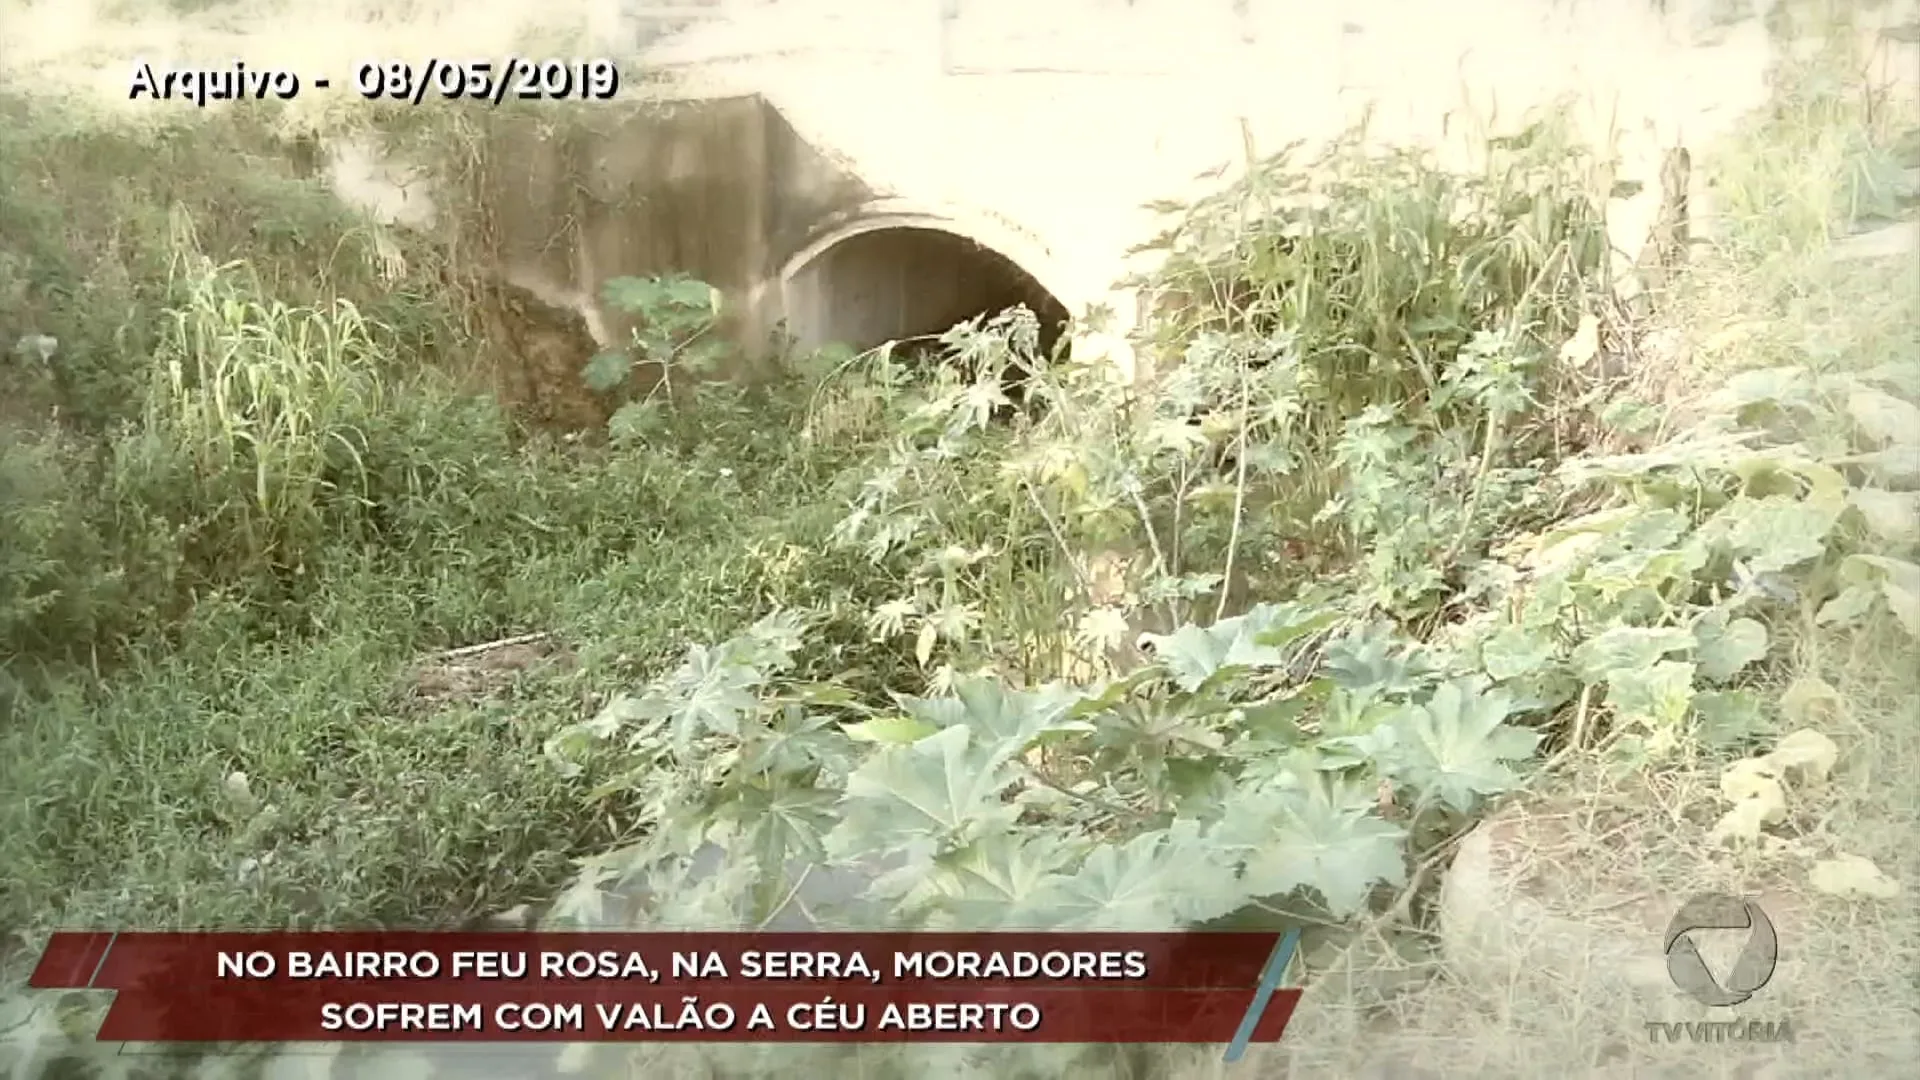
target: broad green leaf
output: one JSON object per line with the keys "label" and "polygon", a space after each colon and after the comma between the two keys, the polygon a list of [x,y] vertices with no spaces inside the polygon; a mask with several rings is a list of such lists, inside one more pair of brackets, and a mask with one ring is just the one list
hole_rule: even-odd
{"label": "broad green leaf", "polygon": [[1490,678],[1499,682],[1530,675],[1544,667],[1553,657],[1556,645],[1548,633],[1519,626],[1507,626],[1498,631],[1480,645],[1481,662]]}
{"label": "broad green leaf", "polygon": [[643,277],[625,276],[609,279],[601,288],[602,299],[611,307],[627,313],[654,316],[656,321],[664,321],[662,317],[695,313],[709,317],[720,312],[720,293],[706,283],[681,275],[662,277]]}
{"label": "broad green leaf", "polygon": [[1065,684],[1050,683],[1030,691],[1015,689],[998,680],[974,676],[964,676],[955,678],[950,696],[931,698],[900,698],[900,705],[909,718],[935,729],[964,725],[975,731],[979,742],[1004,760],[1020,753],[1041,737],[1062,732],[1093,732],[1094,726],[1076,715],[1084,696]]}
{"label": "broad green leaf", "polygon": [[1687,514],[1672,508],[1656,509],[1637,505],[1630,508],[1636,511],[1619,522],[1608,535],[1609,543],[1628,550],[1653,551],[1669,549],[1680,543],[1692,530],[1693,522]]}
{"label": "broad green leaf", "polygon": [[1372,791],[1323,776],[1309,778],[1302,788],[1270,791],[1236,801],[1236,806],[1213,832],[1221,842],[1245,854],[1244,887],[1251,896],[1279,896],[1303,888],[1315,891],[1335,918],[1346,918],[1363,910],[1370,892],[1378,885],[1398,886],[1405,882],[1404,829],[1378,817]]}
{"label": "broad green leaf", "polygon": [[1796,464],[1792,471],[1806,484],[1806,491],[1802,499],[1810,506],[1837,517],[1847,508],[1852,487],[1843,471],[1825,463],[1809,460]]}
{"label": "broad green leaf", "polygon": [[936,726],[914,717],[902,716],[877,718],[844,726],[846,734],[857,741],[893,745],[911,744],[939,730]]}
{"label": "broad green leaf", "polygon": [[967,677],[955,680],[954,695],[962,705],[964,721],[984,742],[1006,744],[1017,754],[1042,735],[1063,731],[1089,732],[1092,726],[1073,718],[1073,712],[1083,696],[1063,683],[1049,683],[1032,690],[1018,690],[997,679]]}
{"label": "broad green leaf", "polygon": [[1329,679],[1314,679],[1269,700],[1247,706],[1241,714],[1241,727],[1256,741],[1292,745],[1302,738],[1300,722],[1313,707],[1327,700],[1335,688]]}
{"label": "broad green leaf", "polygon": [[1683,629],[1672,627],[1651,628],[1614,626],[1578,646],[1572,655],[1575,667],[1586,681],[1593,683],[1606,682],[1616,673],[1641,671],[1648,668],[1671,653],[1692,650],[1696,644],[1694,635]]}
{"label": "broad green leaf", "polygon": [[1787,496],[1772,496],[1761,499],[1739,497],[1720,510],[1701,529],[1702,534],[1730,548],[1736,555],[1746,559],[1755,574],[1783,571],[1825,554],[1827,539],[1837,519],[1837,508],[1822,508]]}
{"label": "broad green leaf", "polygon": [[782,703],[764,718],[765,726],[737,748],[737,757],[730,771],[737,774],[774,778],[810,775],[820,768],[837,769],[853,751],[839,728],[838,718],[830,713],[810,711],[797,702]]}
{"label": "broad green leaf", "polygon": [[582,376],[589,389],[599,393],[606,393],[620,386],[628,376],[631,366],[631,358],[623,351],[614,350],[596,354],[582,370]]}
{"label": "broad green leaf", "polygon": [[754,692],[765,680],[755,668],[727,661],[722,652],[697,645],[690,648],[686,662],[667,680],[666,688],[673,698],[669,703],[676,747],[684,753],[696,737],[705,733],[739,735],[742,718],[758,709],[759,701]]}
{"label": "broad green leaf", "polygon": [[[848,830],[843,825],[827,835],[825,844],[831,859],[843,865],[891,861],[891,865],[876,877],[867,889],[866,899],[891,900],[902,925],[910,925],[926,917],[929,907],[939,905],[944,882],[939,872],[939,858],[952,853],[953,848],[928,835],[915,835],[902,840],[895,837],[892,848],[860,848],[865,839]],[[969,843],[998,833],[991,831],[972,837]]]}
{"label": "broad green leaf", "polygon": [[1782,366],[1771,368],[1740,371],[1727,378],[1725,385],[1710,398],[1714,405],[1721,408],[1738,409],[1761,403],[1790,407],[1808,407],[1815,402],[1813,380],[1804,366]]}
{"label": "broad green leaf", "polygon": [[1872,533],[1881,539],[1898,547],[1909,547],[1920,541],[1920,492],[1893,492],[1878,488],[1858,488],[1851,493],[1850,500]]}
{"label": "broad green leaf", "polygon": [[800,682],[789,684],[782,688],[782,694],[798,703],[812,707],[830,709],[855,707],[861,703],[861,696],[849,687],[836,685],[829,682]]}
{"label": "broad green leaf", "polygon": [[1748,690],[1702,692],[1695,696],[1691,706],[1698,721],[1698,737],[1709,747],[1720,749],[1736,746],[1765,732],[1768,727],[1760,697]]}
{"label": "broad green leaf", "polygon": [[1902,360],[1878,365],[1860,373],[1858,377],[1864,381],[1878,383],[1912,399],[1920,398],[1920,361]]}
{"label": "broad green leaf", "polygon": [[1768,651],[1769,639],[1765,626],[1750,618],[1727,619],[1725,612],[1715,610],[1696,624],[1694,633],[1698,646],[1695,654],[1701,675],[1710,680],[1723,683],[1752,663],[1763,658]]}
{"label": "broad green leaf", "polygon": [[765,886],[775,886],[775,894],[766,907],[773,908],[790,889],[778,889],[781,876],[779,869],[763,866],[749,850],[728,851],[717,868],[710,873],[698,872],[691,862],[683,864],[672,878],[647,883],[654,900],[649,916],[621,929],[636,930],[649,928],[688,930],[721,927],[753,929],[768,912],[757,909],[752,897]]}
{"label": "broad green leaf", "polygon": [[1610,403],[1601,413],[1601,422],[1611,430],[1631,435],[1649,433],[1657,429],[1664,410],[1637,401],[1621,400]]}
{"label": "broad green leaf", "polygon": [[1352,688],[1336,685],[1327,698],[1327,707],[1321,721],[1321,730],[1326,735],[1356,736],[1369,734],[1391,719],[1399,706],[1394,696],[1376,686]]}
{"label": "broad green leaf", "polygon": [[586,929],[606,925],[609,894],[604,887],[616,881],[621,875],[604,855],[582,860],[578,873],[555,898],[543,918],[543,926]]}
{"label": "broad green leaf", "polygon": [[1338,612],[1314,604],[1292,602],[1281,604],[1258,604],[1245,617],[1258,644],[1266,647],[1283,648],[1337,623],[1340,617]]}
{"label": "broad green leaf", "polygon": [[974,744],[970,728],[960,725],[943,729],[911,745],[884,747],[849,775],[841,805],[844,816],[829,847],[837,857],[889,852],[917,841],[942,846],[973,833],[986,833],[1011,821],[1020,811],[999,798],[1016,777],[1003,758]]}
{"label": "broad green leaf", "polygon": [[1173,695],[1148,697],[1122,702],[1097,719],[1094,745],[1122,749],[1154,757],[1169,754],[1216,753],[1225,748],[1225,739],[1216,724],[1227,715],[1226,707],[1216,699],[1201,695]]}
{"label": "broad green leaf", "polygon": [[1848,625],[1864,617],[1872,611],[1881,594],[1879,589],[1871,585],[1854,584],[1848,586],[1821,606],[1815,617],[1816,624],[1824,626]]}
{"label": "broad green leaf", "polygon": [[1520,565],[1533,574],[1549,578],[1571,572],[1603,546],[1606,539],[1601,533],[1590,531],[1573,531],[1561,534],[1549,534],[1539,542],[1516,551],[1520,558]]}
{"label": "broad green leaf", "polygon": [[761,866],[782,867],[797,858],[814,864],[826,859],[822,839],[835,824],[836,795],[830,791],[788,785],[772,788],[749,786],[725,806],[718,820],[738,823],[741,840],[728,846],[732,850],[749,852]]}
{"label": "broad green leaf", "polygon": [[716,316],[721,310],[722,294],[716,289],[703,282],[685,277],[675,277],[664,281],[663,301],[672,305]]}
{"label": "broad green leaf", "polygon": [[1697,470],[1725,468],[1729,463],[1749,454],[1748,444],[1757,438],[1756,432],[1708,432],[1677,439],[1643,453],[1620,455],[1570,458],[1561,462],[1556,473],[1567,485],[1578,486],[1601,480],[1634,480],[1667,470]]}
{"label": "broad green leaf", "polygon": [[1404,708],[1392,724],[1397,737],[1383,768],[1396,778],[1412,784],[1422,795],[1434,797],[1456,812],[1467,813],[1481,797],[1512,791],[1520,781],[1510,764],[1533,756],[1541,738],[1537,732],[1503,723],[1513,712],[1512,696],[1503,690],[1483,690],[1470,681],[1458,680],[1442,684],[1425,704]]}
{"label": "broad green leaf", "polygon": [[1088,846],[1086,842],[1052,829],[1040,831],[1006,832],[983,836],[960,850],[938,859],[930,876],[939,906],[947,910],[964,929],[1050,929],[1061,921],[1061,886]]}
{"label": "broad green leaf", "polygon": [[1860,385],[1847,397],[1847,409],[1861,433],[1873,442],[1884,445],[1893,444],[1909,447],[1920,446],[1920,407],[1873,387]]}
{"label": "broad green leaf", "polygon": [[1920,446],[1893,446],[1881,450],[1848,456],[1834,460],[1833,464],[1859,466],[1866,470],[1875,481],[1889,486],[1911,482],[1920,478]]}
{"label": "broad green leaf", "polygon": [[1058,885],[1063,929],[1125,931],[1164,931],[1200,917],[1216,917],[1243,906],[1248,893],[1235,884],[1232,871],[1223,858],[1204,843],[1194,822],[1186,821],[1171,830],[1146,832],[1120,844],[1104,844],[1091,851],[1077,873]]}
{"label": "broad green leaf", "polygon": [[[1317,758],[1315,767],[1322,771],[1338,773],[1366,766],[1379,766],[1383,769],[1390,765],[1397,750],[1400,738],[1398,731],[1390,724],[1382,724],[1374,729],[1356,734],[1340,736],[1330,735],[1323,737],[1307,751]],[[1388,710],[1390,719],[1407,706],[1397,706]]]}
{"label": "broad green leaf", "polygon": [[1672,729],[1686,717],[1694,696],[1695,664],[1661,660],[1642,670],[1622,669],[1614,671],[1608,680],[1607,702],[1623,720],[1644,724],[1656,730]]}
{"label": "broad green leaf", "polygon": [[1158,858],[1168,874],[1176,880],[1174,913],[1183,924],[1190,925],[1213,921],[1243,908],[1254,897],[1241,879],[1238,853],[1220,844],[1210,835],[1208,826],[1195,818],[1175,819],[1166,830]]}
{"label": "broad green leaf", "polygon": [[1711,554],[1702,543],[1689,542],[1679,547],[1660,549],[1634,549],[1595,559],[1580,578],[1582,585],[1609,596],[1624,595],[1636,589],[1656,589],[1691,577],[1710,560]]}
{"label": "broad green leaf", "polygon": [[[1275,614],[1283,610],[1270,605],[1263,605],[1246,615],[1223,619],[1209,627],[1183,626],[1170,635],[1145,635],[1144,639],[1151,647],[1156,661],[1164,667],[1177,685],[1188,692],[1197,691],[1217,674],[1231,669],[1274,667],[1286,663],[1286,656],[1278,646],[1260,643],[1262,634],[1284,633],[1283,616]],[[1321,613],[1313,612],[1301,622],[1319,618]]]}
{"label": "broad green leaf", "polygon": [[1163,806],[1180,814],[1210,818],[1237,788],[1236,777],[1214,759],[1198,756],[1166,756],[1156,770],[1143,767],[1142,775],[1153,775]]}
{"label": "broad green leaf", "polygon": [[[797,611],[783,610],[773,612],[759,619],[742,634],[728,644],[742,650],[737,654],[729,654],[739,661],[770,669],[784,669],[791,665],[793,657],[805,644],[809,618]],[[837,692],[844,695],[846,691],[815,687],[815,694]]]}
{"label": "broad green leaf", "polygon": [[1841,566],[1842,577],[1856,586],[1869,587],[1877,580],[1880,594],[1899,623],[1911,636],[1920,637],[1920,564],[1885,556],[1863,554],[1850,556]]}
{"label": "broad green leaf", "polygon": [[1908,591],[1920,591],[1920,565],[1906,560],[1881,555],[1857,554],[1848,557],[1842,564],[1841,573],[1843,579],[1853,584],[1871,584],[1876,582],[1891,581]]}
{"label": "broad green leaf", "polygon": [[601,288],[602,299],[608,306],[624,312],[638,314],[659,301],[660,290],[657,282],[652,279],[628,276],[622,276],[608,279]]}
{"label": "broad green leaf", "polygon": [[1380,694],[1412,693],[1419,688],[1430,669],[1425,658],[1415,646],[1401,638],[1390,625],[1380,624],[1333,641],[1327,648],[1325,664],[1334,682],[1343,688]]}

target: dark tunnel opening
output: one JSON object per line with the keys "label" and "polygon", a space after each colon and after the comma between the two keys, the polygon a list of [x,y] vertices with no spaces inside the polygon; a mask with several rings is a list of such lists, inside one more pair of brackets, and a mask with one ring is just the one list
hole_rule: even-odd
{"label": "dark tunnel opening", "polygon": [[1042,356],[1049,356],[1066,331],[1070,316],[1066,305],[1006,255],[960,235],[931,227],[893,226],[856,233],[825,249],[787,276],[785,303],[789,335],[801,350],[839,343],[863,351],[891,341],[936,337],[957,323],[1023,304],[1039,318]]}

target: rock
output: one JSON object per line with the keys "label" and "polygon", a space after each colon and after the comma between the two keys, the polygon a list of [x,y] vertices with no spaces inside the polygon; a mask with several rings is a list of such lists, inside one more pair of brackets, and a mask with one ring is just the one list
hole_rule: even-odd
{"label": "rock", "polygon": [[[1468,986],[1499,994],[1519,980],[1539,981],[1549,995],[1597,1001],[1596,994],[1633,995],[1654,1010],[1674,1004],[1676,992],[1668,975],[1663,941],[1669,923],[1690,896],[1661,886],[1655,873],[1630,861],[1632,856],[1604,840],[1605,824],[1535,803],[1518,802],[1481,823],[1462,841],[1441,890],[1438,912],[1443,956],[1455,977]],[[1790,938],[1803,920],[1798,904],[1772,888],[1760,892],[1759,901],[1781,936]]]}
{"label": "rock", "polygon": [[1471,986],[1499,987],[1518,977],[1540,975],[1559,978],[1603,992],[1625,989],[1636,994],[1656,993],[1669,989],[1659,939],[1666,916],[1635,900],[1597,912],[1593,903],[1566,893],[1541,856],[1560,847],[1562,823],[1509,811],[1483,822],[1462,841],[1442,887],[1439,910],[1443,954],[1454,975]]}

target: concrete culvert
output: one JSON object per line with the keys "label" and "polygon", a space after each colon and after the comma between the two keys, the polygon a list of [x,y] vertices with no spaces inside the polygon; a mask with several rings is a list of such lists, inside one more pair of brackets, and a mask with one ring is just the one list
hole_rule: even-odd
{"label": "concrete culvert", "polygon": [[781,282],[788,333],[801,350],[839,343],[862,351],[892,341],[936,336],[958,323],[1024,304],[1040,320],[1042,356],[1049,356],[1066,331],[1071,316],[1065,303],[1015,258],[966,235],[929,222],[854,225],[836,230],[791,260]]}

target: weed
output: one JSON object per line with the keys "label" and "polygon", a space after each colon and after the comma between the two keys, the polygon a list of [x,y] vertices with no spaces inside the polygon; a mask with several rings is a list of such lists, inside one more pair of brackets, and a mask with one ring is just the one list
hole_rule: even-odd
{"label": "weed", "polygon": [[[188,163],[266,144],[248,119],[136,141],[49,132],[11,99],[0,151],[31,180],[0,194],[0,223],[28,238],[0,264],[7,319],[57,340],[68,366],[9,372],[29,435],[0,447],[0,637],[7,649],[0,784],[21,793],[0,823],[0,914],[30,935],[55,925],[340,925],[455,921],[561,893],[548,922],[757,926],[775,920],[813,867],[844,871],[866,891],[815,922],[985,928],[1306,925],[1316,976],[1375,936],[1405,965],[1430,964],[1432,881],[1451,844],[1486,814],[1634,790],[1627,834],[1688,856],[1675,888],[1757,865],[1868,898],[1917,879],[1898,836],[1920,816],[1875,764],[1912,762],[1911,678],[1893,674],[1920,632],[1913,497],[1916,376],[1899,350],[1914,298],[1864,311],[1860,279],[1824,259],[1841,219],[1878,214],[1888,135],[1852,92],[1785,83],[1781,108],[1715,166],[1731,229],[1677,291],[1713,393],[1607,397],[1580,365],[1603,342],[1647,328],[1607,326],[1595,161],[1546,122],[1494,147],[1471,177],[1344,140],[1317,159],[1290,150],[1170,216],[1141,347],[1153,380],[1128,386],[1104,366],[1043,355],[1032,314],[1017,310],[953,327],[930,366],[882,349],[801,386],[699,387],[699,408],[679,408],[716,314],[712,290],[688,279],[615,280],[609,300],[641,318],[628,344],[579,373],[598,391],[628,394],[605,443],[534,436],[455,381],[467,297],[428,270],[378,290],[381,245],[310,185],[267,168],[143,194],[107,177],[137,154]],[[555,653],[492,675],[485,695],[421,692],[421,655],[538,635]],[[1111,1057],[1065,1048],[940,1058],[956,1074],[1113,1073]],[[1782,760],[1837,769],[1844,740],[1861,787],[1820,807],[1777,781]],[[1884,954],[1858,977],[1881,1003],[1912,935],[1866,907],[1828,919],[1871,925]],[[1550,1040],[1558,1064],[1599,1062],[1609,1033],[1584,1013]],[[1292,1062],[1344,1062],[1365,1031],[1330,1039],[1305,1016]],[[1435,990],[1424,1018],[1454,1023],[1479,1008]],[[1487,1047],[1490,1075],[1525,1073],[1525,1049]],[[1008,370],[1036,407],[1006,415]],[[741,1048],[704,1061],[753,1068],[757,1051]]]}

